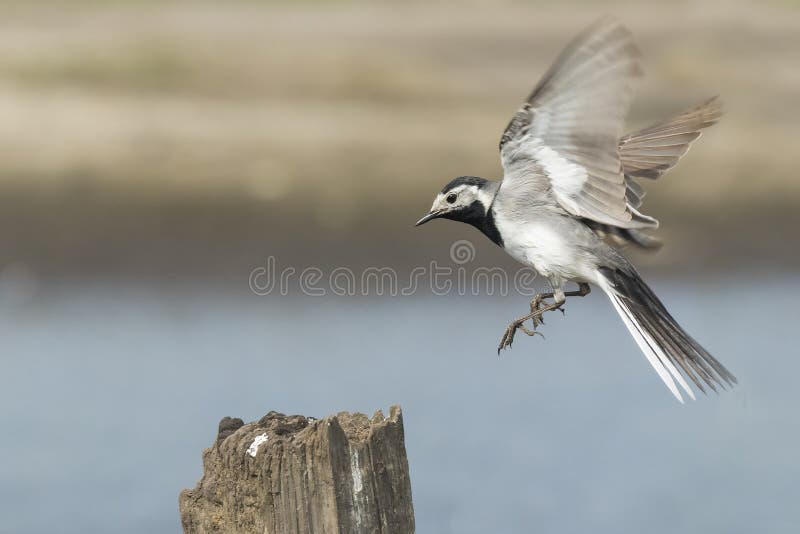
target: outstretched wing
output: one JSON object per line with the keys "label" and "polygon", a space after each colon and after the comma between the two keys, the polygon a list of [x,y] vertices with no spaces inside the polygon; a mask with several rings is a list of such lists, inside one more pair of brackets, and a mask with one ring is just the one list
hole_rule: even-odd
{"label": "outstretched wing", "polygon": [[633,177],[656,179],[677,164],[678,160],[688,151],[690,144],[701,135],[700,130],[716,123],[722,114],[718,97],[713,97],[700,105],[665,122],[659,123],[622,137],[619,142],[619,151],[624,173],[633,183]]}
{"label": "outstretched wing", "polygon": [[[675,166],[691,145],[701,134],[701,130],[716,123],[723,113],[717,97],[713,97],[694,108],[663,122],[651,126],[625,136],[619,141],[619,150],[627,189],[626,194],[628,205],[639,210],[646,192],[635,179],[640,178],[656,179]],[[655,249],[661,246],[660,240],[639,230],[622,228],[611,225],[594,223],[588,224],[599,235],[612,245],[618,247],[630,245],[645,249]]]}
{"label": "outstretched wing", "polygon": [[659,223],[655,219],[639,214],[626,198],[627,189],[618,150],[623,122],[633,95],[635,81],[641,76],[638,51],[628,30],[616,20],[607,18],[599,21],[580,34],[562,53],[509,123],[500,141],[501,160],[505,171],[501,191],[519,201],[538,196],[550,192],[561,207],[574,216],[625,228],[655,227]]}

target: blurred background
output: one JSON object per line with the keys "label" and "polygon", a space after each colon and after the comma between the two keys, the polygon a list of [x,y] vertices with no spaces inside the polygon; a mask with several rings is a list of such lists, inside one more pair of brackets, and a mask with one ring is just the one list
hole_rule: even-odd
{"label": "blurred background", "polygon": [[[800,7],[795,1],[563,2],[193,2],[3,1],[0,19],[0,337],[5,341],[0,378],[0,422],[6,430],[0,465],[0,532],[179,532],[177,494],[201,476],[200,455],[223,415],[255,419],[272,409],[320,417],[341,410],[370,410],[403,404],[419,532],[618,532],[798,532],[798,392],[789,378],[800,370],[794,332],[800,288],[800,253],[795,232],[800,224],[800,181],[796,176],[800,81]],[[648,188],[644,211],[661,220],[662,250],[632,257],[681,322],[741,379],[736,390],[681,407],[671,399],[601,295],[568,304],[566,317],[548,319],[544,340],[523,337],[499,360],[493,351],[506,324],[527,308],[527,297],[515,295],[367,297],[254,295],[249,286],[250,274],[273,256],[280,267],[393,267],[402,277],[434,259],[447,265],[452,242],[467,238],[475,244],[475,264],[517,269],[511,259],[469,227],[443,222],[412,228],[444,184],[456,175],[502,176],[496,146],[505,123],[562,47],[581,29],[603,14],[616,15],[632,29],[643,52],[646,75],[630,117],[630,130],[667,117],[719,93],[727,113],[693,147],[677,168]]]}

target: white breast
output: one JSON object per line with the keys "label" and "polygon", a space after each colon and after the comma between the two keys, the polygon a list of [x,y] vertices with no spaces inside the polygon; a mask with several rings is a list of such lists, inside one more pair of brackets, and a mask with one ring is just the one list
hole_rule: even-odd
{"label": "white breast", "polygon": [[542,275],[547,277],[556,276],[560,278],[572,279],[578,262],[578,252],[568,240],[569,236],[557,223],[557,219],[550,217],[539,218],[523,222],[514,222],[495,213],[496,225],[502,237],[505,250],[518,261],[535,269]]}

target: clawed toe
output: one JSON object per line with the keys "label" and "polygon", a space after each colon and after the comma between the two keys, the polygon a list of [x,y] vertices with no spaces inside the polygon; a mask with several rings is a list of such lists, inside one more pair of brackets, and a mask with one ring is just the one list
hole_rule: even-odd
{"label": "clawed toe", "polygon": [[527,328],[523,323],[529,318],[525,317],[510,324],[507,328],[502,337],[497,351],[499,356],[499,353],[506,348],[511,348],[513,343],[516,331],[519,329],[529,336],[540,335],[544,337],[540,332],[536,330],[537,322],[537,317],[530,317],[533,321],[535,327],[532,329]]}
{"label": "clawed toe", "polygon": [[516,330],[516,326],[512,323],[506,330],[503,335],[497,350],[499,356],[500,352],[506,348],[511,348],[514,339],[514,335]]}

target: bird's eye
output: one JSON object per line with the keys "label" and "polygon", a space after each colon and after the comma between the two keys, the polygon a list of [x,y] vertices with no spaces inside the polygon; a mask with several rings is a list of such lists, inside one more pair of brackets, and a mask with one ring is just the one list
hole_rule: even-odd
{"label": "bird's eye", "polygon": [[458,196],[454,193],[450,193],[446,198],[446,201],[451,204],[452,204],[456,201],[457,197]]}

